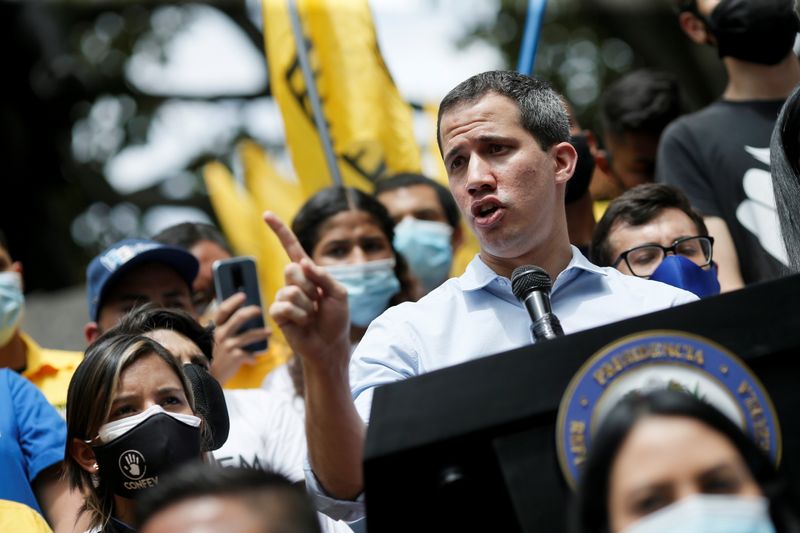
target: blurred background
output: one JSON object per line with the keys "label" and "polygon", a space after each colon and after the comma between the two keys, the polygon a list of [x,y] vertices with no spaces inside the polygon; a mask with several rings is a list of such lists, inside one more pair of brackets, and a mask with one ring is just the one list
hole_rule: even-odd
{"label": "blurred background", "polygon": [[[26,330],[45,346],[80,349],[85,345],[79,326],[87,320],[84,299],[84,270],[90,258],[107,245],[126,236],[148,236],[183,219],[216,222],[199,169],[209,160],[220,160],[237,173],[234,145],[243,138],[252,138],[266,148],[285,176],[293,173],[284,144],[281,114],[271,97],[262,37],[261,1],[151,2],[65,0],[44,2],[0,2],[0,38],[4,55],[0,103],[0,227],[8,238],[12,257],[23,262],[28,304]],[[595,115],[602,89],[628,71],[647,66],[670,71],[680,79],[686,111],[699,108],[718,96],[726,81],[713,49],[694,46],[680,33],[670,0],[549,0],[534,72],[550,81],[571,101],[583,127],[599,131]],[[416,108],[415,133],[422,147],[434,141],[433,123],[421,109],[436,104],[451,87],[476,72],[516,67],[528,1],[524,0],[370,0],[381,50],[401,94]]]}

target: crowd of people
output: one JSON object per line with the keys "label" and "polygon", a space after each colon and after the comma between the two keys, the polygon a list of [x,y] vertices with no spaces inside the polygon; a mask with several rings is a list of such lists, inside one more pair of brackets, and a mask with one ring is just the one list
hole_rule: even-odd
{"label": "crowd of people", "polygon": [[[106,248],[87,265],[86,353],[41,348],[20,329],[24,306],[22,269],[0,234],[0,527],[12,531],[100,532],[217,531],[366,531],[362,456],[375,387],[533,343],[529,315],[512,291],[510,277],[519,265],[538,265],[552,278],[551,308],[568,334],[664,309],[789,274],[800,269],[800,65],[792,47],[799,27],[793,0],[677,0],[679,25],[693,42],[715,46],[730,77],[722,98],[696,113],[682,115],[677,81],[665,73],[638,70],[608,88],[602,101],[602,139],[577,125],[564,99],[546,81],[505,70],[473,75],[450,91],[439,106],[437,137],[450,189],[422,175],[402,174],[379,181],[373,194],[347,187],[324,188],[307,200],[290,223],[266,212],[263,218],[290,258],[284,285],[265,309],[246,305],[243,293],[220,299],[215,292],[212,264],[235,254],[215,227],[186,221],[149,238],[125,239]],[[574,531],[653,532],[670,531],[795,532],[800,526],[781,474],[744,431],[714,407],[682,391],[666,390],[628,396],[612,409],[597,429],[567,523]],[[454,254],[464,241],[462,219],[478,239],[480,251],[458,277],[450,277]],[[267,311],[286,339],[280,342],[268,327],[242,330],[243,324]],[[268,352],[255,356],[247,347],[270,338]]]}

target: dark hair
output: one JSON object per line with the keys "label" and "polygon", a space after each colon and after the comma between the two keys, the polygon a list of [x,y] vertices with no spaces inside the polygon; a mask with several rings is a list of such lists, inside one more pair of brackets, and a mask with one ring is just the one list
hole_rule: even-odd
{"label": "dark hair", "polygon": [[137,503],[137,521],[140,526],[155,515],[176,504],[195,498],[210,496],[233,497],[258,517],[264,531],[280,531],[284,533],[317,533],[321,531],[318,517],[310,500],[303,489],[293,484],[285,477],[277,473],[247,468],[224,468],[217,465],[190,463],[181,467],[162,479],[156,487],[144,493]]}
{"label": "dark hair", "polygon": [[6,250],[9,254],[10,256],[10,251],[8,247],[8,242],[4,232],[0,229],[0,247],[1,247]]}
{"label": "dark hair", "polygon": [[449,189],[437,182],[421,174],[407,173],[402,173],[377,181],[373,195],[376,197],[383,193],[398,189],[421,185],[428,186],[433,189],[443,210],[448,222],[454,229],[458,228],[460,221],[460,213],[457,205]]}
{"label": "dark hair", "polygon": [[403,257],[393,247],[394,233],[394,223],[385,207],[373,197],[357,189],[349,187],[332,186],[321,190],[308,199],[299,210],[292,223],[291,229],[297,237],[302,247],[310,257],[314,249],[321,238],[320,231],[325,222],[339,213],[351,210],[357,210],[367,213],[375,222],[385,235],[391,247],[396,261],[395,272],[401,285],[401,291],[390,301],[393,305],[413,298],[413,283],[410,278],[407,265]]}
{"label": "dark hair", "polygon": [[609,413],[598,429],[592,441],[585,468],[581,477],[576,499],[577,509],[573,531],[583,533],[608,532],[609,528],[608,508],[610,475],[617,453],[637,423],[646,418],[654,416],[675,417],[687,417],[697,420],[727,438],[738,451],[756,482],[769,500],[772,518],[778,532],[796,531],[788,502],[787,488],[770,460],[738,426],[714,407],[686,392],[673,390],[659,390],[644,394],[632,393],[620,401]]}
{"label": "dark hair", "polygon": [[770,163],[778,214],[783,241],[787,250],[790,268],[794,271],[800,271],[800,86],[798,86],[784,104],[772,133],[770,153]]}
{"label": "dark hair", "polygon": [[548,150],[553,144],[569,141],[569,118],[561,96],[545,81],[512,71],[489,71],[475,75],[460,83],[445,96],[439,107],[437,125],[437,140],[441,153],[441,123],[443,115],[453,108],[464,103],[474,102],[490,92],[509,98],[515,102],[520,112],[520,123],[533,137],[543,150]]}
{"label": "dark hair", "polygon": [[669,123],[678,117],[682,110],[678,83],[675,77],[666,72],[647,69],[640,69],[627,74],[608,87],[604,92],[601,105],[602,123],[605,135],[619,136],[625,133],[644,133],[658,137]]}
{"label": "dark hair", "polygon": [[216,244],[231,255],[234,255],[227,241],[221,232],[215,227],[209,224],[197,222],[184,222],[169,227],[154,235],[151,239],[160,243],[179,247],[187,250],[191,248],[200,241],[210,241]]}
{"label": "dark hair", "polygon": [[214,335],[214,324],[204,327],[193,317],[185,311],[179,309],[158,307],[152,303],[146,303],[125,314],[114,327],[108,330],[107,335],[143,335],[156,330],[172,330],[186,337],[197,345],[209,362],[213,360]]}
{"label": "dark hair", "polygon": [[602,217],[598,222],[594,230],[590,250],[590,259],[599,266],[610,266],[616,258],[611,256],[611,249],[609,241],[609,235],[616,224],[620,222],[635,226],[646,224],[660,214],[666,208],[676,208],[685,213],[695,223],[699,235],[708,235],[708,231],[702,217],[691,205],[687,197],[678,189],[668,185],[657,183],[650,183],[637,186],[626,191],[610,203]]}

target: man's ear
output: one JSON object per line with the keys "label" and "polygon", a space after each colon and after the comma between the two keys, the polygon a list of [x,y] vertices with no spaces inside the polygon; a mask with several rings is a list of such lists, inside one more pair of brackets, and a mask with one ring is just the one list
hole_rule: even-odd
{"label": "man's ear", "polygon": [[683,11],[679,15],[679,24],[683,32],[696,44],[709,44],[711,41],[711,37],[706,25],[702,20],[692,13]]}
{"label": "man's ear", "polygon": [[22,282],[22,288],[24,292],[24,285],[23,264],[19,261],[13,261],[10,266],[10,270],[18,273]]}
{"label": "man's ear", "polygon": [[87,443],[77,438],[73,438],[70,444],[70,455],[80,466],[83,470],[91,474],[98,472],[98,468],[95,454],[91,446]]}
{"label": "man's ear", "polygon": [[567,142],[562,142],[555,145],[552,149],[555,162],[555,179],[557,184],[566,184],[573,174],[577,163],[577,152],[571,143]]}
{"label": "man's ear", "polygon": [[99,337],[101,333],[100,328],[97,322],[92,321],[88,323],[84,326],[84,333],[87,344],[90,344]]}

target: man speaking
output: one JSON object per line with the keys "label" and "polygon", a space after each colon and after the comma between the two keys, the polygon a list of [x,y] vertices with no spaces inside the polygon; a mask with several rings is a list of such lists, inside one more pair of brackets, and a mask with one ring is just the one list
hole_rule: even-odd
{"label": "man speaking", "polygon": [[351,359],[348,332],[347,295],[344,288],[306,257],[293,234],[271,213],[264,218],[282,242],[293,262],[286,269],[287,286],[279,291],[270,311],[294,350],[303,359],[306,394],[306,423],[311,468],[306,478],[321,510],[339,519],[354,520],[363,515],[362,455],[372,396],[376,386],[532,343],[529,314],[513,294],[509,277],[518,265],[538,265],[554,280],[551,295],[553,312],[557,315],[566,334],[695,300],[688,292],[592,265],[569,241],[564,206],[565,186],[574,170],[578,155],[569,141],[568,117],[561,98],[547,83],[514,72],[494,71],[475,75],[453,89],[441,102],[437,136],[454,198],[480,244],[480,251],[461,277],[450,279],[419,301],[392,307],[372,323]]}

